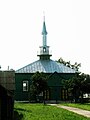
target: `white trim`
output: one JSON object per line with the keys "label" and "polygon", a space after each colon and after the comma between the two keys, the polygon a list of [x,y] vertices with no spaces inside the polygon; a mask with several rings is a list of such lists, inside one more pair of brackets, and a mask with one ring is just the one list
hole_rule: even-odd
{"label": "white trim", "polygon": [[23,83],[22,88],[23,86],[23,91],[28,91],[28,81],[24,80]]}

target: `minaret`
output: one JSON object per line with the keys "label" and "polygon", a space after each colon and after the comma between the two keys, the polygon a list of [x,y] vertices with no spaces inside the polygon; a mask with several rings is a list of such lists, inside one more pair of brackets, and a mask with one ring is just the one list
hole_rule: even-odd
{"label": "minaret", "polygon": [[49,54],[49,46],[47,46],[47,33],[45,21],[45,15],[44,18],[43,24],[42,35],[42,46],[40,46],[40,54],[36,56],[39,56],[41,60],[46,60],[50,59],[51,58],[49,57],[53,55]]}
{"label": "minaret", "polygon": [[45,22],[45,17],[44,15],[43,27],[42,31],[43,39],[43,46],[47,46],[47,32]]}

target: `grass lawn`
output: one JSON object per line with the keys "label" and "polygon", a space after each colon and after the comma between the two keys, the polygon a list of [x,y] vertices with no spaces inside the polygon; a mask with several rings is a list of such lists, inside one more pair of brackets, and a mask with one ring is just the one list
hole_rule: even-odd
{"label": "grass lawn", "polygon": [[[86,118],[82,116],[76,114],[60,108],[58,108],[54,106],[45,105],[41,104],[37,104],[21,103],[15,103],[15,105],[14,110],[19,113],[19,118],[17,117],[18,118],[14,120],[90,120],[90,118]],[[21,118],[23,117],[23,119],[19,119]]]}
{"label": "grass lawn", "polygon": [[88,110],[90,111],[90,103],[81,104],[79,103],[62,103],[61,105],[69,106],[78,108]]}

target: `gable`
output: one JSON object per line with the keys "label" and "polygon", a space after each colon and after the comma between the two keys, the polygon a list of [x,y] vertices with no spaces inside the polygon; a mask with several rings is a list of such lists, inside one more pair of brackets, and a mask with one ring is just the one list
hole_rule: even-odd
{"label": "gable", "polygon": [[68,80],[73,77],[76,76],[76,73],[60,73],[54,72],[54,73],[49,75],[48,80],[48,85],[51,86],[62,86],[62,81],[64,80]]}
{"label": "gable", "polygon": [[62,80],[64,80],[64,79],[59,73],[55,72],[49,76],[48,81],[48,85],[51,86],[62,86]]}

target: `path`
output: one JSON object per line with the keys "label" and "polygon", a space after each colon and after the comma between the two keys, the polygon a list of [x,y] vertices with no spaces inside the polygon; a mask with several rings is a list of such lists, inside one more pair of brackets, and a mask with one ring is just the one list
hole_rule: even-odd
{"label": "path", "polygon": [[86,110],[84,110],[77,108],[65,106],[60,105],[56,104],[49,104],[53,106],[54,106],[65,109],[71,111],[80,115],[82,115],[86,117],[90,118],[90,111]]}

